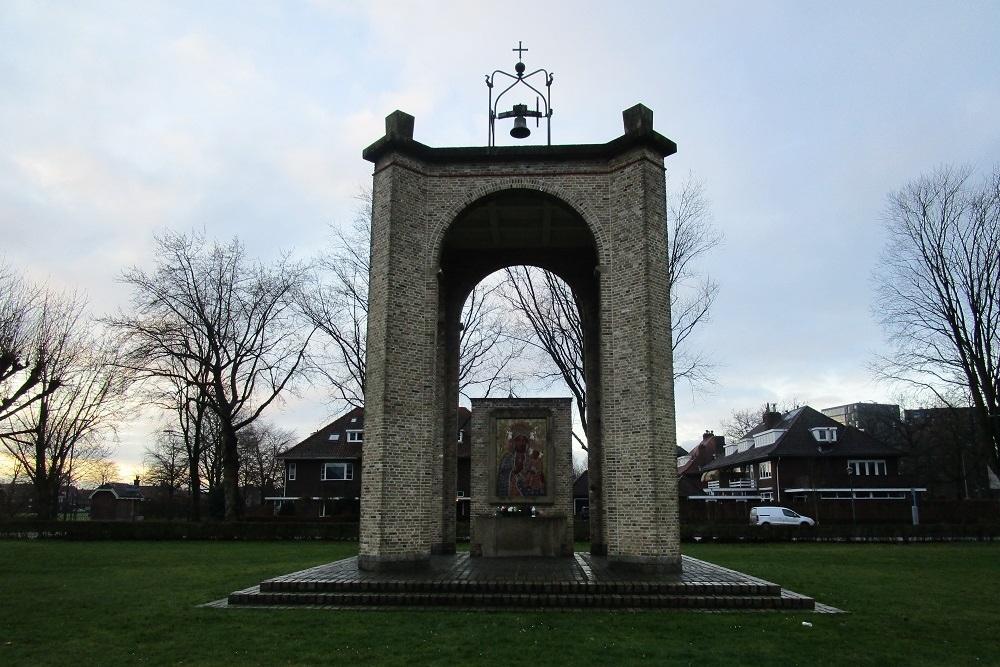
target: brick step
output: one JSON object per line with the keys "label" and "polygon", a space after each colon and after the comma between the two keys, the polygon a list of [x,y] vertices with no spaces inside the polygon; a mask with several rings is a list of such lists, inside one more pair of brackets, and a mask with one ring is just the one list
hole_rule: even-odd
{"label": "brick step", "polygon": [[496,595],[540,594],[559,595],[661,595],[684,596],[725,595],[732,596],[780,596],[782,587],[768,582],[725,583],[707,582],[633,582],[629,581],[587,582],[498,581],[480,582],[401,581],[327,580],[299,580],[283,578],[263,581],[259,588],[262,593],[330,593],[415,594],[434,593]]}
{"label": "brick step", "polygon": [[814,610],[814,599],[794,594],[762,595],[742,595],[720,594],[714,595],[634,593],[626,594],[548,593],[492,593],[408,591],[389,592],[262,592],[257,588],[232,593],[228,599],[229,606],[326,606],[348,608],[414,608],[511,609],[651,609]]}

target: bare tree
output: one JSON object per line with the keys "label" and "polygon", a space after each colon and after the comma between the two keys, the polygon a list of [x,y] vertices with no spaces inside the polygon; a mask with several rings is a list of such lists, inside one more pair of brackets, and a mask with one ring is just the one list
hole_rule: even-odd
{"label": "bare tree", "polygon": [[[553,382],[562,379],[573,395],[584,433],[587,429],[586,406],[586,390],[584,370],[583,329],[580,306],[570,287],[551,272],[533,267],[516,266],[505,269],[506,280],[503,294],[513,312],[524,318],[510,330],[522,342],[545,354],[537,374],[543,381]],[[574,438],[586,449],[584,442],[574,430]]]}
{"label": "bare tree", "polygon": [[[259,508],[263,503],[264,494],[273,492],[278,480],[283,474],[283,463],[276,458],[279,454],[287,449],[294,439],[294,432],[288,429],[281,429],[269,422],[261,420],[243,430],[240,435],[241,467],[241,485],[245,490],[244,495],[248,503]],[[256,494],[253,500],[250,499],[250,489]]]}
{"label": "bare tree", "polygon": [[945,167],[911,182],[889,195],[882,219],[889,238],[873,278],[876,290],[876,315],[885,332],[891,350],[872,365],[879,378],[916,387],[936,397],[941,404],[950,404],[949,395],[958,392],[973,409],[977,425],[989,446],[989,459],[994,471],[1000,470],[1000,269],[1000,164],[980,183],[973,183],[971,167]]}
{"label": "bare tree", "polygon": [[143,457],[143,478],[146,484],[159,486],[167,490],[167,516],[172,519],[175,491],[189,484],[190,463],[183,434],[172,428],[165,428],[160,431],[154,439],[154,443],[145,449]]}
{"label": "bare tree", "polygon": [[44,373],[45,357],[38,353],[45,349],[42,338],[48,333],[40,328],[48,322],[44,317],[49,298],[44,290],[32,284],[5,262],[0,265],[0,421],[7,419],[28,408],[58,388],[59,378],[50,378],[48,384]]}
{"label": "bare tree", "polygon": [[348,228],[333,228],[329,252],[320,254],[315,260],[308,287],[300,297],[301,307],[308,318],[322,334],[319,343],[320,352],[313,368],[331,384],[336,398],[356,407],[364,406],[365,366],[368,303],[369,260],[372,207],[372,194],[370,188],[361,190],[356,197],[357,204],[354,217]]}
{"label": "bare tree", "polygon": [[734,442],[739,440],[762,423],[764,413],[770,410],[783,414],[807,404],[808,403],[797,398],[786,400],[758,408],[744,409],[734,409],[728,419],[722,421],[720,426],[727,440]]}
{"label": "bare tree", "polygon": [[513,333],[510,314],[501,295],[502,283],[489,277],[474,288],[463,307],[460,343],[459,380],[459,393],[466,397],[486,397],[499,393],[515,394],[529,374],[523,372],[520,362],[528,345]]}
{"label": "bare tree", "polygon": [[[199,466],[201,473],[201,490],[211,499],[222,489],[224,474],[221,427],[217,418],[212,412],[206,412],[202,429]],[[214,517],[218,516],[217,510],[210,507]],[[226,509],[223,505],[222,512]]]}
{"label": "bare tree", "polygon": [[[711,308],[718,294],[720,285],[698,271],[696,261],[722,242],[722,235],[713,227],[709,201],[704,192],[704,184],[689,176],[673,196],[669,197],[666,223],[668,236],[668,269],[675,382],[684,379],[694,391],[713,383],[715,363],[709,355],[693,346],[690,336],[699,326],[709,321]],[[550,272],[531,267],[511,267],[506,270],[507,277],[505,295],[510,305],[524,317],[528,331],[520,333],[522,340],[544,352],[554,368],[548,374],[549,379],[561,378],[573,394],[582,428],[586,433],[586,390],[583,368],[583,331],[580,305],[569,286]]]}
{"label": "bare tree", "polygon": [[671,323],[675,381],[684,379],[694,391],[716,383],[714,372],[717,363],[707,353],[693,345],[690,336],[700,326],[710,321],[710,312],[720,288],[719,284],[697,269],[697,261],[723,242],[723,236],[713,225],[710,202],[705,193],[703,181],[696,181],[690,173],[673,196],[668,196],[667,221],[668,231],[668,278],[670,290]]}
{"label": "bare tree", "polygon": [[85,300],[75,295],[66,296],[46,293],[39,304],[32,348],[32,356],[39,361],[39,386],[56,388],[50,392],[41,391],[36,399],[23,405],[0,424],[0,441],[6,449],[23,467],[34,486],[38,504],[38,516],[42,519],[56,518],[60,488],[72,480],[74,465],[79,461],[106,458],[111,455],[105,438],[114,434],[115,425],[123,415],[125,394],[131,378],[117,369],[121,346],[110,337],[98,335],[92,322],[85,316]]}
{"label": "bare tree", "polygon": [[211,418],[205,401],[197,388],[205,383],[190,384],[178,377],[171,377],[147,386],[147,398],[151,403],[159,406],[174,419],[172,424],[165,424],[162,433],[170,442],[163,442],[164,438],[158,438],[152,448],[155,452],[145,462],[148,468],[154,470],[167,464],[165,460],[157,461],[162,455],[171,460],[177,456],[181,457],[186,467],[182,474],[160,470],[154,474],[159,479],[166,477],[185,484],[189,493],[188,519],[194,522],[201,521],[201,499],[203,488],[202,469],[203,451],[208,445],[206,438],[206,420]]}
{"label": "bare tree", "polygon": [[729,418],[722,421],[720,426],[727,441],[734,442],[740,440],[747,434],[761,423],[763,414],[765,410],[760,408],[752,409],[734,409],[731,413]]}
{"label": "bare tree", "polygon": [[122,281],[133,288],[133,311],[108,320],[111,325],[129,337],[132,366],[148,378],[173,381],[175,385],[187,388],[218,418],[221,431],[226,520],[236,520],[240,509],[238,498],[239,470],[238,432],[252,423],[286,391],[299,373],[312,330],[299,315],[295,302],[306,268],[284,257],[270,266],[248,259],[244,246],[235,238],[227,244],[209,243],[203,233],[181,234],[169,232],[156,237],[157,257],[155,269],[149,272],[135,266],[124,273]]}
{"label": "bare tree", "polygon": [[0,518],[13,518],[28,508],[30,499],[28,495],[21,492],[21,488],[25,485],[24,467],[19,461],[5,452],[0,452],[0,495]]}

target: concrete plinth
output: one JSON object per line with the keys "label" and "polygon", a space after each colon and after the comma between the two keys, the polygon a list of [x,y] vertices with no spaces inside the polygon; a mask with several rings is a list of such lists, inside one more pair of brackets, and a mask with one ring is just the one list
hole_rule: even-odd
{"label": "concrete plinth", "polygon": [[486,515],[476,517],[476,542],[471,545],[471,554],[479,556],[488,557],[547,557],[572,556],[573,550],[571,523],[566,515],[554,515],[534,517],[501,517]]}

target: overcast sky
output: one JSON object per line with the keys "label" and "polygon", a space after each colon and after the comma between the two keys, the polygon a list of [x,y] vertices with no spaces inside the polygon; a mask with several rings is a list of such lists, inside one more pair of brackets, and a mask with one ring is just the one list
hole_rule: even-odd
{"label": "overcast sky", "polygon": [[[891,388],[870,385],[864,364],[883,341],[871,313],[870,276],[883,240],[879,219],[886,193],[944,163],[970,163],[985,172],[1000,158],[1000,2],[665,2],[302,1],[264,2],[29,2],[0,0],[0,257],[38,280],[84,289],[99,314],[125,304],[127,291],[114,280],[126,266],[150,262],[154,231],[202,229],[224,240],[238,234],[252,254],[270,259],[282,248],[304,256],[324,247],[329,225],[349,222],[355,193],[372,175],[360,151],[384,134],[384,117],[397,108],[415,116],[415,139],[431,146],[478,146],[487,143],[487,73],[513,69],[519,39],[529,71],[542,67],[553,73],[553,143],[605,143],[623,134],[621,111],[640,102],[653,110],[655,129],[678,143],[678,153],[665,161],[673,183],[691,173],[705,184],[717,226],[727,239],[704,264],[722,288],[710,327],[699,334],[699,344],[720,360],[718,388],[704,396],[678,389],[678,441],[688,448],[737,409],[796,398],[817,408],[892,397]],[[303,437],[322,424],[328,413],[322,404],[296,400],[269,418]],[[142,429],[126,429],[119,455],[125,475],[136,469],[144,442]]]}

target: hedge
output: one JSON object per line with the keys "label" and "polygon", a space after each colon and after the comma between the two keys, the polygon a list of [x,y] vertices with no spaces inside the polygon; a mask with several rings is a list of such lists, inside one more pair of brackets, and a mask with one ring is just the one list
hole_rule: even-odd
{"label": "hedge", "polygon": [[358,522],[243,521],[235,522],[213,522],[149,521],[128,522],[102,521],[65,522],[59,521],[13,521],[0,523],[0,537],[13,538],[41,538],[75,540],[271,540],[294,539],[325,540],[358,540]]}
{"label": "hedge", "polygon": [[[251,520],[233,522],[138,521],[134,522],[94,521],[54,521],[16,520],[0,522],[0,538],[32,538],[78,540],[336,540],[357,541],[359,533],[359,523],[347,521]],[[1000,540],[1000,524],[860,525],[856,527],[839,525],[799,526],[758,526],[704,523],[682,525],[681,542],[777,542],[800,541],[849,542],[909,542],[979,540]],[[574,522],[574,537],[577,542],[589,541],[589,522],[578,520]],[[469,524],[461,521],[457,526],[457,541],[468,541]]]}

